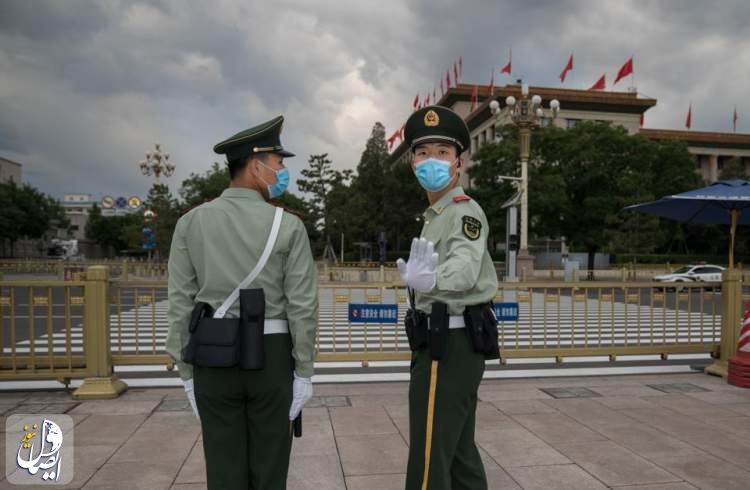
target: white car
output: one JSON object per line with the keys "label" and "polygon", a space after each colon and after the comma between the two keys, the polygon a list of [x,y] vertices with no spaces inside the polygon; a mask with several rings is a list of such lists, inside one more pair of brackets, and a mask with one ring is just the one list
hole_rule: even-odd
{"label": "white car", "polygon": [[666,274],[654,276],[653,280],[659,282],[720,282],[722,279],[722,272],[726,269],[720,266],[707,264],[691,265],[685,266],[669,274]]}

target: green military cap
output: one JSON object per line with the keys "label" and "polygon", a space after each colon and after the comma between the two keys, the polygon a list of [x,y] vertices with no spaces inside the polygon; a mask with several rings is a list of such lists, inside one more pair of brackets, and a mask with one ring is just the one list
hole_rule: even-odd
{"label": "green military cap", "polygon": [[228,161],[244,158],[256,153],[275,153],[285,157],[293,157],[295,154],[285,150],[281,144],[280,139],[280,135],[284,120],[283,116],[279,116],[269,121],[240,132],[215,145],[213,150],[218,154],[226,154]]}
{"label": "green military cap", "polygon": [[434,105],[425,107],[414,112],[406,122],[404,132],[405,140],[412,149],[417,145],[424,143],[444,142],[456,145],[461,152],[467,149],[470,144],[470,132],[463,119],[451,109],[441,106]]}

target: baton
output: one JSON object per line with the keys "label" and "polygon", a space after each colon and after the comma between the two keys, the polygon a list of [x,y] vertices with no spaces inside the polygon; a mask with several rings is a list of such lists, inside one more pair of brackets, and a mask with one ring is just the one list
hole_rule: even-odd
{"label": "baton", "polygon": [[294,437],[299,438],[302,436],[302,420],[301,411],[298,416],[294,419],[293,424],[293,429]]}

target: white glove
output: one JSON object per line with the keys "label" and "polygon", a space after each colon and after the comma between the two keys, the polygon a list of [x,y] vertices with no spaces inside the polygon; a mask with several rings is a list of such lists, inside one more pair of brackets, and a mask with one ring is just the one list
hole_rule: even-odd
{"label": "white glove", "polygon": [[425,293],[430,291],[435,287],[437,276],[438,254],[434,252],[434,246],[432,242],[422,238],[418,239],[414,238],[412,242],[409,259],[405,263],[402,258],[397,260],[397,266],[402,279],[406,282],[408,286],[417,291]]}
{"label": "white glove", "polygon": [[197,407],[194,390],[194,382],[193,378],[183,382],[185,391],[189,402],[196,417],[200,420],[198,412]]}
{"label": "white glove", "polygon": [[294,420],[299,414],[303,407],[311,398],[313,394],[313,388],[311,378],[299,377],[295,371],[294,375],[293,388],[293,399],[289,413],[289,420]]}

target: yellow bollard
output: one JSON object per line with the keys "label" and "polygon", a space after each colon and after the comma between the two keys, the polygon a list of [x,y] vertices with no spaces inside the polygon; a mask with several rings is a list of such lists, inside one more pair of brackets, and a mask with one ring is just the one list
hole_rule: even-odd
{"label": "yellow bollard", "polygon": [[735,269],[729,269],[723,272],[721,295],[721,337],[719,357],[712,365],[704,369],[706,373],[726,378],[728,374],[728,359],[736,353],[741,325],[742,286],[741,279],[741,272]]}
{"label": "yellow bollard", "polygon": [[84,324],[84,353],[86,361],[87,376],[82,384],[72,395],[74,399],[101,399],[116,398],[127,389],[127,385],[114,374],[111,356],[108,305],[109,268],[105,266],[92,266],[87,268],[85,281]]}

